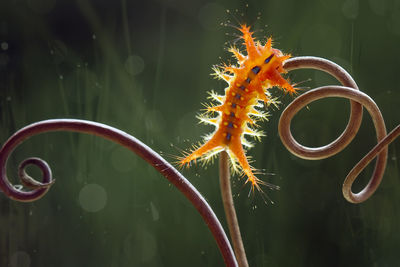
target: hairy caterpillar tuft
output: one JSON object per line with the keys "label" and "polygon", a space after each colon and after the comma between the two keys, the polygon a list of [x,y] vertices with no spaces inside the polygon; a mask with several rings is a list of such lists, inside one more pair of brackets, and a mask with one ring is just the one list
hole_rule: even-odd
{"label": "hairy caterpillar tuft", "polygon": [[219,95],[212,90],[208,96],[217,104],[207,104],[204,113],[197,116],[201,123],[210,124],[216,127],[215,132],[205,137],[202,145],[186,153],[180,160],[180,164],[184,166],[197,159],[207,162],[224,149],[228,152],[233,170],[237,171],[241,170],[243,175],[247,176],[246,183],[251,182],[253,192],[255,187],[260,190],[260,184],[271,185],[258,179],[254,174],[255,170],[250,164],[243,147],[251,148],[253,144],[246,139],[244,135],[249,135],[259,140],[264,135],[263,131],[257,130],[257,122],[267,119],[268,113],[259,109],[264,106],[279,105],[277,99],[272,97],[268,90],[276,85],[286,93],[294,94],[296,90],[281,74],[286,72],[283,67],[283,62],[291,56],[285,55],[279,50],[272,48],[272,40],[270,37],[263,46],[259,41],[255,41],[249,26],[241,25],[239,29],[242,34],[241,38],[246,48],[246,55],[241,53],[236,47],[232,46],[229,50],[236,59],[239,65],[224,65],[213,68],[215,77],[226,81],[228,86],[225,90],[225,95]]}

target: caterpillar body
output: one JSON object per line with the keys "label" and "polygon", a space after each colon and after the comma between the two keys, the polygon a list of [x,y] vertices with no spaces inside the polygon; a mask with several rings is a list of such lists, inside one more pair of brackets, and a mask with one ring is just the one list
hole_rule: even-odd
{"label": "caterpillar body", "polygon": [[278,101],[272,97],[268,90],[272,87],[277,86],[285,92],[293,93],[297,91],[281,74],[286,72],[283,67],[283,62],[291,56],[285,55],[279,50],[272,48],[272,40],[270,37],[263,46],[259,41],[255,41],[249,26],[241,25],[239,29],[242,33],[241,37],[246,48],[246,56],[233,46],[229,50],[237,60],[239,66],[225,65],[213,68],[216,77],[225,80],[228,84],[224,95],[219,95],[211,90],[209,98],[213,99],[217,104],[206,105],[206,111],[198,117],[201,123],[214,125],[216,129],[211,135],[205,136],[203,144],[187,153],[180,160],[180,165],[186,165],[198,159],[208,161],[220,152],[226,150],[230,158],[232,166],[235,171],[240,170],[247,178],[246,183],[251,182],[252,187],[261,190],[259,184],[266,184],[254,175],[255,169],[250,165],[243,146],[249,148],[254,145],[245,139],[245,135],[249,135],[258,139],[265,134],[256,129],[258,121],[267,119],[268,113],[257,108],[264,106],[277,105]]}

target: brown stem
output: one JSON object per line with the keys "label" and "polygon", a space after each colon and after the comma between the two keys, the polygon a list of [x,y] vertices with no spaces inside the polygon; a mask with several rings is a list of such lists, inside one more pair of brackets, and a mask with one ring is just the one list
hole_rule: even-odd
{"label": "brown stem", "polygon": [[[53,182],[50,169],[46,162],[37,158],[30,158],[21,163],[19,169],[19,174],[23,183],[34,189],[30,191],[23,191],[13,186],[9,181],[6,174],[6,167],[7,161],[11,153],[18,145],[31,136],[45,132],[62,131],[78,132],[96,135],[113,141],[129,149],[141,157],[149,163],[183,193],[188,200],[193,204],[204,220],[212,233],[217,243],[225,262],[226,266],[238,266],[232,249],[225,233],[215,214],[206,201],[193,185],[172,166],[158,154],[134,137],[122,131],[107,125],[90,121],[69,119],[56,119],[38,122],[27,126],[21,129],[9,138],[0,150],[0,168],[1,172],[0,187],[7,196],[14,200],[26,202],[33,201],[41,197],[46,193]],[[42,171],[43,176],[41,183],[35,181],[25,173],[24,168],[31,164],[38,166]]]}
{"label": "brown stem", "polygon": [[248,267],[248,264],[244,247],[237,218],[233,200],[230,182],[230,175],[229,166],[228,155],[226,151],[222,151],[220,154],[219,170],[220,182],[221,194],[227,222],[236,258],[238,262],[239,267]]}
{"label": "brown stem", "polygon": [[[357,101],[351,101],[351,111],[349,121],[343,133],[335,140],[329,144],[324,146],[313,148],[306,147],[299,144],[293,139],[286,139],[281,136],[283,142],[291,153],[295,154],[295,155],[305,159],[311,159],[313,160],[326,158],[332,156],[341,151],[350,143],[357,133],[362,121],[362,107]],[[288,71],[307,68],[315,69],[323,71],[333,76],[344,86],[353,88],[359,90],[357,85],[351,76],[340,66],[326,59],[315,57],[298,57],[287,60],[284,64],[284,68]],[[295,99],[299,105],[302,100],[302,94]]]}
{"label": "brown stem", "polygon": [[[370,197],[376,190],[382,179],[386,165],[388,151],[386,146],[400,135],[400,129],[398,125],[389,135],[386,135],[386,129],[382,115],[379,109],[373,100],[367,95],[359,91],[357,86],[349,74],[342,68],[336,64],[328,60],[314,57],[298,57],[286,61],[284,66],[287,70],[291,70],[305,68],[311,68],[327,72],[337,78],[344,86],[327,86],[314,89],[307,92],[297,97],[282,113],[279,123],[279,132],[282,142],[290,152],[301,158],[315,160],[329,157],[343,150],[352,140],[359,129],[362,118],[362,105],[366,108],[371,115],[376,131],[378,144],[352,169],[346,178],[343,185],[343,193],[345,198],[352,203],[359,203],[364,201]],[[343,97],[351,100],[351,113],[350,118],[345,130],[336,140],[329,144],[324,146],[313,148],[307,147],[300,144],[294,139],[291,133],[290,126],[291,121],[298,111],[313,101],[326,97]],[[374,171],[368,184],[360,192],[356,194],[351,191],[352,184],[360,173],[371,161],[374,157],[377,157]]]}

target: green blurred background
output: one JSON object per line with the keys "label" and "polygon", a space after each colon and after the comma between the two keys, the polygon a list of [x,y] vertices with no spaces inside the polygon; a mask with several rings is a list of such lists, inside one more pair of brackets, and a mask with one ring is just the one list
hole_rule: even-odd
{"label": "green blurred background", "polygon": [[[363,91],[370,95],[380,107],[389,130],[399,124],[400,87],[399,82],[400,0],[330,0],[203,1],[169,0],[129,1],[83,0],[1,0],[0,7],[0,139],[1,144],[14,132],[29,123],[51,118],[77,118],[97,121],[117,127],[135,136],[163,155],[170,161],[212,128],[197,125],[196,115],[211,89],[222,92],[225,84],[210,77],[212,65],[232,60],[226,49],[237,37],[234,29],[219,25],[229,20],[236,25],[235,19],[252,25],[258,38],[274,37],[276,47],[294,56],[307,55],[321,56],[337,62],[351,73]],[[12,201],[0,193],[0,266],[44,266],[222,266],[223,262],[215,242],[201,218],[187,200],[159,174],[138,157],[122,147],[96,137],[71,133],[50,133],[31,138],[12,154],[8,166],[9,179],[16,183],[16,165],[26,157],[38,156],[49,162],[57,181],[45,197],[33,203],[20,203]],[[341,185],[349,170],[376,142],[371,120],[367,112],[358,136],[343,152],[331,158],[319,161],[307,161],[293,157],[283,146],[276,131],[280,113],[292,98],[274,91],[283,103],[279,110],[272,110],[270,121],[261,125],[268,135],[249,152],[255,161],[254,166],[267,172],[261,178],[281,187],[281,191],[267,191],[275,205],[265,205],[259,194],[247,198],[249,187],[233,177],[233,190],[240,224],[250,266],[398,266],[400,262],[400,208],[399,141],[390,146],[387,170],[382,184],[374,196],[362,205],[348,204],[341,195]],[[345,127],[349,111],[348,101],[341,99],[327,99],[312,104],[297,115],[292,126],[297,141],[310,146],[324,145],[336,138]],[[182,172],[204,195],[226,228],[219,190],[217,167],[215,163],[206,167],[193,167]],[[312,87],[337,83],[325,74],[311,71],[294,71],[289,76],[293,82],[312,80],[301,85]],[[372,164],[362,173],[353,190],[362,189],[372,172]],[[30,168],[31,173],[39,177],[38,169]]]}

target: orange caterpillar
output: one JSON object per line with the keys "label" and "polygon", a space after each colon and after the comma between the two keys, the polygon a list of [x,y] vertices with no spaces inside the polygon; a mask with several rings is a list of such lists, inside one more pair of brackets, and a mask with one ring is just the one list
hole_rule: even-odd
{"label": "orange caterpillar", "polygon": [[[246,47],[247,55],[242,55],[234,46],[229,49],[237,60],[240,66],[223,66],[214,68],[215,76],[226,81],[229,85],[225,90],[225,96],[217,95],[214,91],[210,92],[210,97],[220,104],[216,105],[207,105],[206,112],[198,116],[200,122],[215,125],[216,129],[214,133],[205,137],[204,144],[188,153],[185,157],[180,159],[180,164],[185,165],[199,158],[206,161],[225,149],[230,157],[233,169],[237,170],[237,163],[239,164],[243,172],[248,178],[246,182],[251,181],[253,191],[255,186],[260,191],[259,184],[266,184],[255,176],[246,156],[243,146],[252,147],[253,145],[245,139],[243,135],[249,135],[258,139],[265,134],[255,129],[257,120],[265,120],[269,114],[255,108],[262,106],[263,101],[266,107],[271,104],[278,105],[276,99],[271,97],[268,89],[274,86],[280,87],[284,92],[295,93],[296,89],[280,75],[287,72],[283,69],[283,62],[291,55],[283,55],[281,51],[271,47],[272,39],[270,37],[263,46],[259,41],[254,41],[250,27],[243,25],[239,28],[242,34],[242,38]],[[213,113],[219,113],[215,118]]]}

